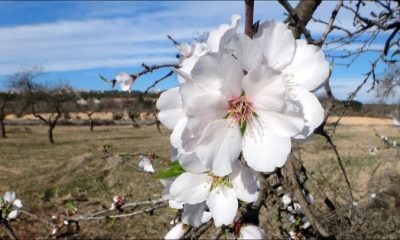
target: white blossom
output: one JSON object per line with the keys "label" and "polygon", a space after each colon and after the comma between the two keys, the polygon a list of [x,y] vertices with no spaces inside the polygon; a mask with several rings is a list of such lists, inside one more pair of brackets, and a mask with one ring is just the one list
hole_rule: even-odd
{"label": "white blossom", "polygon": [[287,193],[283,195],[281,200],[283,203],[285,208],[286,207],[292,202],[292,200],[290,197],[290,195],[291,194]]}
{"label": "white blossom", "polygon": [[378,151],[377,147],[373,147],[369,149],[369,153],[371,156],[375,156],[376,155]]}
{"label": "white blossom", "polygon": [[266,235],[265,233],[262,229],[257,226],[250,224],[245,224],[240,228],[239,237],[238,235],[237,239],[266,239]]}
{"label": "white blossom", "polygon": [[131,87],[133,83],[133,78],[128,73],[122,72],[115,77],[116,80],[119,84],[122,91],[128,91],[130,92]]}
{"label": "white blossom", "polygon": [[146,157],[142,155],[140,155],[139,158],[139,165],[138,163],[139,168],[146,172],[154,173],[154,171],[155,171],[153,167],[152,162],[150,159],[151,158]]}
{"label": "white blossom", "polygon": [[16,198],[15,192],[6,192],[3,197],[4,203],[6,205],[11,206],[11,210],[8,214],[7,219],[14,219],[18,216],[20,209],[23,206],[21,200]]}
{"label": "white blossom", "polygon": [[[187,172],[182,173],[172,184],[170,189],[170,193],[175,201],[185,203],[184,207],[190,207],[192,212],[191,216],[198,216],[197,219],[201,219],[201,215],[195,213],[203,213],[204,209],[204,202],[205,202],[210,211],[216,226],[227,225],[233,222],[238,206],[238,199],[247,202],[254,202],[258,196],[258,184],[256,179],[249,169],[244,166],[237,161],[233,166],[233,171],[229,176],[219,177],[207,172],[198,174]],[[197,224],[199,220],[196,220]]]}

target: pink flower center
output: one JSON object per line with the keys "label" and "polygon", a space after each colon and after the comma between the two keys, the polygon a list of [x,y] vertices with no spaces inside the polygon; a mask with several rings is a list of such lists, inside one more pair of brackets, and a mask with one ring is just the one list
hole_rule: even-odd
{"label": "pink flower center", "polygon": [[229,107],[228,112],[229,116],[233,119],[233,122],[238,124],[242,128],[246,124],[250,123],[252,120],[254,115],[254,111],[253,104],[247,100],[245,96],[243,95],[238,98],[230,101],[229,102]]}

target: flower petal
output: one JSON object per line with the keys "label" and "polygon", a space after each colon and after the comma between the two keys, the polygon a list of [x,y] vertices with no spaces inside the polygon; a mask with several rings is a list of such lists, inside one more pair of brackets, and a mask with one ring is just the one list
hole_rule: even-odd
{"label": "flower petal", "polygon": [[237,159],[241,151],[242,138],[240,130],[238,126],[232,126],[230,119],[220,119],[212,122],[207,126],[197,145],[195,152],[204,165],[212,171],[215,176],[226,176],[232,171],[231,166],[232,162]]}
{"label": "flower petal", "polygon": [[196,204],[185,204],[183,209],[182,218],[182,222],[189,225],[196,227],[200,226],[202,223],[203,214],[205,210],[205,206],[206,207],[204,202]]}
{"label": "flower petal", "polygon": [[263,52],[265,58],[268,65],[276,69],[280,70],[287,66],[291,63],[294,56],[295,51],[296,47],[295,40],[292,33],[288,28],[286,24],[278,22],[272,21],[267,21],[259,25],[258,32],[255,34],[254,38],[260,46]]}
{"label": "flower petal", "polygon": [[296,139],[304,139],[311,135],[318,126],[323,122],[324,118],[324,110],[317,97],[312,93],[299,87],[296,91],[296,99],[301,105],[304,116],[305,122],[305,126],[302,132],[294,137]]}
{"label": "flower petal", "polygon": [[218,53],[213,53],[202,56],[192,69],[191,73],[194,83],[200,86],[205,89],[216,90],[218,91],[229,100],[236,97],[238,97],[242,94],[241,82],[244,75],[239,62],[235,58],[230,55]]}
{"label": "flower petal", "polygon": [[18,210],[13,210],[8,214],[7,218],[10,219],[14,219],[18,216],[19,212]]}
{"label": "flower petal", "polygon": [[264,172],[271,172],[277,167],[282,167],[285,163],[290,152],[291,146],[291,141],[289,137],[281,137],[277,135],[267,127],[263,127],[258,129],[250,129],[246,132],[244,136],[243,147],[243,155],[248,165],[252,168],[257,171]]}
{"label": "flower petal", "polygon": [[203,173],[210,170],[204,166],[198,157],[194,152],[185,153],[187,152],[183,153],[179,153],[178,156],[178,160],[180,164],[184,170],[193,173]]}
{"label": "flower petal", "polygon": [[240,235],[238,239],[266,239],[266,235],[262,229],[254,225],[250,224],[248,225],[243,225],[240,229]]}
{"label": "flower petal", "polygon": [[235,161],[232,166],[233,170],[229,177],[233,186],[233,188],[237,194],[237,198],[248,203],[256,201],[258,197],[258,185],[257,180],[253,173],[252,173],[248,167],[242,165],[239,161]]}
{"label": "flower petal", "polygon": [[160,122],[168,128],[173,129],[179,120],[184,117],[184,114],[182,110],[182,101],[180,96],[179,89],[180,88],[176,87],[168,90],[162,93],[159,98],[156,105],[157,107],[160,111],[158,115]]}
{"label": "flower petal", "polygon": [[[255,68],[261,64],[263,60],[263,55],[259,46],[256,41],[254,41],[247,36],[247,35],[236,33],[230,36],[224,34],[222,41],[226,43],[221,47],[220,51],[233,55],[237,58],[241,65],[243,69],[248,72]],[[230,39],[223,39],[228,37]]]}
{"label": "flower petal", "polygon": [[211,181],[210,177],[206,174],[196,174],[185,172],[178,176],[177,179],[171,184],[170,192],[174,199],[179,202],[191,204],[196,204],[205,201],[209,193],[211,186]]}
{"label": "flower petal", "polygon": [[[221,25],[218,30],[211,31],[208,36],[207,41],[208,48],[210,52],[218,52],[221,44],[220,43],[222,36],[227,33],[227,34],[231,34],[235,32],[238,25],[241,17],[238,15],[232,15],[231,20],[231,24],[230,26],[226,24]],[[228,33],[226,32],[229,31]]]}
{"label": "flower petal", "polygon": [[5,193],[3,198],[5,202],[12,203],[15,199],[16,195],[15,197],[15,192],[7,192]]}
{"label": "flower petal", "polygon": [[248,73],[244,78],[242,84],[247,99],[252,102],[256,111],[261,110],[269,110],[278,111],[282,110],[285,105],[286,85],[285,81],[281,72],[274,69],[270,67],[265,65],[261,65]]}
{"label": "flower petal", "polygon": [[219,227],[223,225],[228,225],[232,223],[236,214],[238,207],[238,202],[235,191],[231,188],[224,185],[220,185],[211,191],[209,196],[206,201],[212,215],[216,227]]}
{"label": "flower petal", "polygon": [[191,131],[192,134],[200,136],[207,124],[217,119],[221,119],[227,114],[227,110],[229,105],[225,98],[217,91],[213,91],[204,89],[198,86],[192,82],[185,82],[181,87],[180,93],[181,93],[184,109],[185,114],[188,118],[187,128]]}
{"label": "flower petal", "polygon": [[309,44],[307,44],[305,40],[301,39],[296,40],[296,51],[292,62],[283,71],[293,77],[292,81],[293,81],[300,85],[301,87],[310,91],[313,91],[320,87],[327,79],[329,75],[329,64],[326,60],[323,51],[319,47]]}
{"label": "flower petal", "polygon": [[22,208],[23,207],[22,203],[20,199],[15,199],[13,203],[13,206],[17,208]]}
{"label": "flower petal", "polygon": [[173,227],[165,236],[164,239],[168,240],[169,239],[182,239],[188,228],[188,226],[187,226],[182,223],[179,223]]}
{"label": "flower petal", "polygon": [[304,125],[304,115],[300,112],[295,110],[291,110],[287,107],[284,111],[280,112],[270,111],[257,111],[258,116],[260,121],[262,121],[264,125],[268,126],[276,135],[284,137],[292,137],[302,132]]}

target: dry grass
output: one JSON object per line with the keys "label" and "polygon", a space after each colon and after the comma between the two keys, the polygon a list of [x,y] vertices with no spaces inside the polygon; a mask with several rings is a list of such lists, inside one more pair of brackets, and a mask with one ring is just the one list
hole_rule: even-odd
{"label": "dry grass", "polygon": [[[46,135],[46,128],[41,126],[30,127],[31,131],[25,127],[8,126],[9,138],[0,142],[0,192],[11,190],[17,192],[17,196],[21,198],[26,208],[44,218],[50,219],[52,214],[58,213],[64,209],[64,200],[74,199],[81,213],[97,210],[109,206],[112,196],[118,194],[127,196],[127,201],[135,201],[158,198],[161,192],[161,184],[149,174],[137,171],[138,158],[129,158],[122,162],[115,158],[102,159],[102,153],[97,149],[104,145],[111,145],[111,152],[118,153],[154,152],[161,156],[169,157],[169,130],[163,129],[160,135],[154,126],[135,129],[130,126],[112,126],[96,127],[92,134],[87,127],[60,126],[55,128],[54,136],[56,144],[48,145]],[[395,202],[399,200],[398,182],[394,184],[393,180],[400,176],[399,154],[397,149],[381,149],[376,156],[369,156],[368,149],[373,146],[383,147],[369,124],[357,125],[339,126],[337,133],[333,137],[341,153],[353,187],[356,199],[360,206],[369,206],[372,210],[370,192],[378,193],[376,200],[386,199],[393,214],[400,211]],[[324,191],[337,205],[346,205],[349,200],[344,181],[332,151],[322,137],[316,136],[312,142],[300,144],[302,158],[310,174],[309,186],[314,192],[318,203],[324,199]],[[171,209],[155,210],[153,216],[146,215],[110,222],[87,222],[82,224],[81,237],[88,238],[162,238],[169,227],[169,222],[175,214]],[[43,237],[47,230],[40,224],[23,217],[12,224],[21,238]],[[375,125],[377,131],[399,141],[400,133],[389,125]],[[164,168],[168,163],[157,159],[155,165],[156,171]],[[270,236],[280,237],[277,232],[269,231]],[[271,218],[277,217],[269,214]]]}

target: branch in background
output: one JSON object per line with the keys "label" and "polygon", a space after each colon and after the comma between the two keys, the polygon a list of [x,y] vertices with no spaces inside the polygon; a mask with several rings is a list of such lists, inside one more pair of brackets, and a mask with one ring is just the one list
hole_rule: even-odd
{"label": "branch in background", "polygon": [[[300,38],[300,33],[302,33],[306,39],[308,44],[313,44],[314,42],[311,36],[309,31],[306,29],[305,25],[308,23],[309,19],[306,22],[301,19],[298,12],[301,10],[304,11],[304,9],[302,8],[297,8],[296,6],[296,10],[292,8],[292,7],[287,0],[278,0],[278,1],[286,10],[289,14],[290,18],[288,19],[293,21],[295,25],[293,30],[292,30],[294,35],[296,39]],[[313,14],[313,11],[308,14]],[[300,1],[299,6],[301,3]]]}
{"label": "branch in background", "polygon": [[337,4],[331,15],[331,17],[328,23],[327,22],[327,27],[324,32],[320,39],[316,41],[316,45],[320,46],[321,47],[325,41],[330,32],[334,29],[334,25],[333,24],[341,7],[343,6],[343,0],[339,0]]}
{"label": "branch in background", "polygon": [[291,153],[288,161],[285,165],[286,173],[289,181],[290,181],[292,187],[292,192],[294,196],[300,205],[303,212],[314,228],[321,236],[326,237],[331,237],[331,235],[319,222],[312,212],[308,205],[307,201],[304,196],[298,177],[296,173],[296,170],[294,166],[294,162],[298,160],[294,155],[295,154]]}
{"label": "branch in background", "polygon": [[159,79],[155,81],[154,82],[154,83],[147,88],[144,93],[147,93],[159,83],[164,80],[173,75],[173,71],[171,71]]}
{"label": "branch in background", "polygon": [[172,41],[173,44],[176,45],[180,45],[180,43],[178,42],[173,38],[169,35],[167,35],[167,38]]}
{"label": "branch in background", "polygon": [[0,228],[7,234],[9,238],[13,240],[17,240],[18,239],[13,230],[9,225],[8,222],[4,221],[5,222],[0,223]]}

